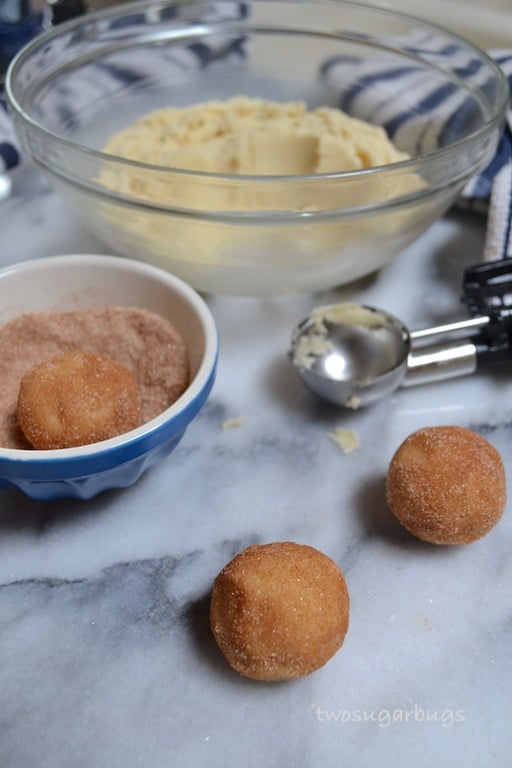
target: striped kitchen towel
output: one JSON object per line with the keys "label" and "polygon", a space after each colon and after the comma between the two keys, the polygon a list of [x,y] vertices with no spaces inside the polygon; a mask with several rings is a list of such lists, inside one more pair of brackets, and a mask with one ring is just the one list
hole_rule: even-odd
{"label": "striped kitchen towel", "polygon": [[[509,104],[504,131],[494,158],[485,170],[469,182],[459,202],[459,207],[478,209],[484,209],[488,215],[483,259],[487,261],[512,257],[512,103]],[[512,54],[508,51],[496,51],[491,53],[502,68],[508,79],[512,96]]]}
{"label": "striped kitchen towel", "polygon": [[[471,119],[471,110],[475,108],[455,87],[439,81],[423,68],[415,66],[414,62],[405,65],[383,55],[379,61],[373,60],[361,61],[357,57],[335,56],[323,63],[322,70],[323,80],[334,93],[340,93],[338,107],[357,117],[383,126],[391,138],[398,146],[414,155],[436,150],[439,146],[447,145],[456,137],[462,120]],[[491,261],[512,256],[512,105],[510,101],[504,128],[496,153],[489,164],[469,181],[456,204],[457,208],[482,213],[487,216],[487,228],[483,259]],[[437,55],[443,64],[448,60],[461,76],[485,91],[487,74],[467,51],[454,46],[440,43],[432,33],[409,33],[407,41],[411,55],[420,52],[424,56],[429,56],[435,68]],[[512,99],[512,50],[493,50],[488,53],[501,68],[508,80]],[[391,47],[398,41],[390,40]],[[403,39],[398,46],[403,49]]]}

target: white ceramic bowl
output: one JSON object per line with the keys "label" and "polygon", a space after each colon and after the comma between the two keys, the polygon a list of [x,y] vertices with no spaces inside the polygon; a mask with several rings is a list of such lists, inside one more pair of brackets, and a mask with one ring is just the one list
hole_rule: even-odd
{"label": "white ceramic bowl", "polygon": [[218,339],[215,324],[207,305],[195,291],[182,281],[164,270],[125,258],[99,255],[70,255],[51,257],[25,262],[0,270],[0,325],[26,312],[71,310],[114,305],[133,306],[153,311],[170,321],[182,336],[189,354],[190,384],[177,401],[157,417],[137,428],[115,438],[85,446],[56,450],[27,450],[0,448],[0,488],[17,488],[34,499],[47,500],[62,497],[89,498],[107,489],[126,487],[135,482],[144,471],[165,457],[175,448],[187,427],[205,403],[214,381],[218,351]]}
{"label": "white ceramic bowl", "polygon": [[[216,4],[199,0],[161,0],[145,3],[131,2],[73,20],[37,38],[16,57],[7,73],[6,92],[21,145],[83,221],[114,251],[165,267],[201,291],[265,296],[317,290],[348,282],[380,268],[422,233],[451,206],[468,180],[492,159],[500,135],[509,94],[505,76],[484,52],[446,30],[383,8],[339,0],[224,0]],[[351,115],[384,127],[399,148],[410,153],[412,160],[362,170],[308,175],[270,175],[250,176],[193,171],[123,159],[101,151],[110,136],[152,110],[238,96],[304,101],[311,108],[323,105],[341,108]]]}

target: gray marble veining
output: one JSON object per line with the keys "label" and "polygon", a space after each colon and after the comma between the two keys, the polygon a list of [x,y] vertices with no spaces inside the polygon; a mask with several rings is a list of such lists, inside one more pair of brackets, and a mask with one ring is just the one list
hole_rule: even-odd
{"label": "gray marble veining", "polygon": [[[207,297],[222,336],[218,377],[208,404],[168,460],[146,473],[134,487],[89,501],[33,502],[9,490],[0,492],[0,768],[181,768],[357,766],[508,768],[512,751],[511,635],[512,623],[512,520],[509,506],[500,524],[485,538],[466,548],[436,548],[412,539],[388,514],[384,496],[384,478],[391,455],[408,433],[427,424],[453,423],[471,427],[485,435],[502,453],[509,477],[512,455],[512,369],[399,392],[368,410],[348,413],[320,402],[304,389],[285,357],[292,327],[315,303],[351,298],[396,312],[413,329],[463,317],[459,296],[463,267],[480,260],[484,221],[462,214],[446,217],[384,271],[352,286],[313,296],[271,300]],[[343,648],[326,666],[309,677],[287,684],[258,684],[236,676],[219,655],[208,627],[208,600],[214,576],[235,553],[252,542],[291,539],[318,547],[335,559],[345,572],[351,597],[351,624]],[[81,227],[33,168],[26,164],[13,175],[13,195],[0,203],[1,265],[55,253],[104,252],[105,248]],[[360,450],[344,456],[326,434],[339,426],[357,430]],[[240,417],[239,426],[223,430],[225,420]]]}

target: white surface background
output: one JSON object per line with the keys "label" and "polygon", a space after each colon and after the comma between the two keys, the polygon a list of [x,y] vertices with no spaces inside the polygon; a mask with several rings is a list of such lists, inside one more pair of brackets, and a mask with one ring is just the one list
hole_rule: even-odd
{"label": "white surface background", "polygon": [[[285,357],[292,326],[317,303],[351,297],[391,310],[415,329],[464,316],[459,297],[463,267],[480,260],[485,222],[473,216],[448,216],[385,270],[351,287],[314,296],[272,300],[208,297],[222,337],[219,374],[210,399],[174,454],[128,490],[105,494],[89,502],[36,503],[13,492],[0,491],[0,764],[6,768],[179,768],[358,766],[509,768],[512,748],[511,716],[512,524],[510,504],[500,524],[484,539],[466,548],[436,548],[416,541],[400,528],[386,509],[383,480],[393,451],[410,432],[426,424],[457,423],[480,431],[500,450],[509,474],[512,463],[512,394],[509,370],[400,392],[365,412],[345,412],[321,403],[303,389]],[[286,539],[312,544],[334,558],[345,573],[351,597],[351,624],[343,648],[325,667],[307,678],[286,684],[260,684],[238,677],[221,658],[208,628],[208,600],[214,576],[235,553],[250,543]],[[14,174],[12,196],[0,204],[1,266],[26,258],[69,252],[102,252],[105,248],[86,232],[33,169],[25,165]],[[357,429],[362,447],[345,457],[325,433],[339,426]],[[242,426],[223,431],[223,420],[242,415]]]}
{"label": "white surface background", "polygon": [[[512,712],[510,634],[512,615],[512,521],[510,503],[501,522],[485,539],[465,548],[435,548],[414,540],[389,516],[383,495],[385,472],[393,451],[412,430],[428,424],[453,423],[477,429],[502,452],[510,486],[512,459],[512,394],[510,370],[404,391],[364,412],[343,412],[316,401],[300,384],[284,358],[292,326],[315,304],[349,297],[389,309],[415,329],[464,316],[459,299],[462,268],[481,259],[484,222],[476,216],[449,215],[382,272],[346,289],[310,296],[268,301],[217,297],[208,299],[220,330],[221,348],[218,377],[209,402],[172,456],[126,491],[105,494],[89,502],[35,503],[13,492],[0,491],[0,763],[3,768],[106,768],[299,767],[510,768]],[[351,623],[343,648],[322,670],[290,684],[259,684],[237,677],[219,656],[208,627],[208,599],[214,576],[237,551],[252,542],[291,539],[316,546],[334,558],[345,573],[351,597]],[[32,168],[26,165],[13,174],[12,197],[0,202],[0,267],[24,259],[60,253],[104,252],[104,247],[84,230]],[[507,44],[511,37],[509,0],[489,4],[474,0],[395,1],[392,5],[445,24],[487,47]],[[339,426],[357,429],[362,447],[355,453],[344,457],[325,433]],[[222,421],[241,415],[242,426],[223,431]]]}
{"label": "white surface background", "polygon": [[377,0],[371,4],[395,9],[414,15],[443,26],[466,37],[483,48],[512,48],[512,4],[509,0]]}

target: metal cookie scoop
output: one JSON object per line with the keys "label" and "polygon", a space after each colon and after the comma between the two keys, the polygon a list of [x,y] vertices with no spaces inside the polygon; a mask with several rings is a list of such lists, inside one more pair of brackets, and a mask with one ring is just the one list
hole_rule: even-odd
{"label": "metal cookie scoop", "polygon": [[511,360],[512,334],[512,258],[498,263],[478,265],[465,271],[463,298],[472,316],[468,319],[424,330],[409,331],[399,319],[385,311],[372,307],[350,303],[343,303],[316,308],[295,327],[292,336],[289,357],[306,386],[323,399],[350,408],[369,405],[400,387],[447,379],[472,373],[483,364]]}

